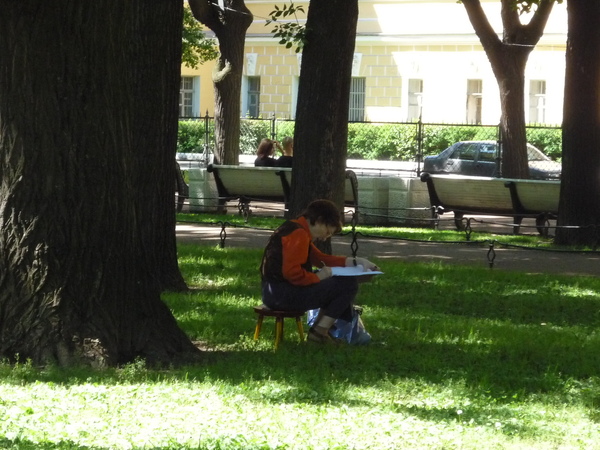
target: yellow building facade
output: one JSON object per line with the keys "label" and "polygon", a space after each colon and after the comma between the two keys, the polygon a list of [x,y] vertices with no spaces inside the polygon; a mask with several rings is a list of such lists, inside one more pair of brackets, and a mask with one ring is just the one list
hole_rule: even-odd
{"label": "yellow building facade", "polygon": [[[453,0],[424,1],[404,0],[359,0],[359,16],[352,74],[352,91],[350,97],[350,120],[380,122],[399,122],[416,121],[420,115],[425,123],[473,123],[496,124],[501,116],[498,87],[489,62],[469,21],[464,6]],[[246,40],[240,116],[294,119],[301,61],[301,54],[282,46],[272,36],[273,25],[266,25],[269,12],[282,3],[253,0],[246,0],[246,6],[253,12],[254,20],[246,35]],[[556,4],[542,38],[530,55],[525,76],[526,121],[530,123],[559,124],[562,120],[567,20],[565,4]],[[181,117],[214,115],[214,96],[211,76],[214,64],[208,63],[197,69],[182,67],[182,86],[180,113]],[[500,0],[481,2],[492,25],[501,37]],[[295,6],[302,5],[308,12],[309,1],[294,1]],[[299,23],[304,24],[304,17],[299,17]]]}

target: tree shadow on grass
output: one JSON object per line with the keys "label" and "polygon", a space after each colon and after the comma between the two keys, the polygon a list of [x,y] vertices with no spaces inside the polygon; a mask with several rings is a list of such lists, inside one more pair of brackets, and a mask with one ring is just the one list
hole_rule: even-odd
{"label": "tree shadow on grass", "polygon": [[[205,334],[214,345],[228,348],[229,357],[203,368],[212,376],[238,383],[246,379],[279,379],[326,393],[330,384],[342,380],[358,385],[370,386],[384,378],[391,379],[415,378],[441,383],[450,378],[459,378],[477,389],[488,389],[501,398],[508,392],[530,393],[559,390],[565,378],[585,379],[596,375],[600,369],[600,338],[596,331],[600,322],[600,282],[590,277],[564,277],[515,273],[479,268],[437,264],[388,264],[384,266],[384,275],[361,287],[358,302],[365,306],[364,321],[375,342],[367,348],[317,349],[312,346],[294,344],[296,338],[293,322],[287,325],[286,342],[276,354],[272,350],[274,325],[265,319],[260,345],[251,342],[256,318],[250,307],[261,302],[257,267],[261,251],[248,251],[239,257],[221,253],[219,249],[202,249],[203,254],[215,260],[224,255],[223,272],[236,277],[236,281],[222,287],[224,296],[237,299],[245,292],[246,300],[225,302],[206,296],[188,301],[187,310],[173,310],[182,328],[193,336]],[[201,317],[189,313],[194,307],[206,313]],[[324,396],[326,402],[334,397]]]}
{"label": "tree shadow on grass", "polygon": [[[255,319],[250,307],[261,300],[256,292],[250,303],[217,306],[214,315],[193,326],[194,319],[179,319],[183,329],[204,329],[208,327],[224,330],[223,339],[232,343],[231,352],[235,357],[220,361],[206,368],[211,376],[237,383],[247,380],[277,379],[295,385],[310,398],[316,390],[325,394],[317,396],[325,402],[334,401],[339,394],[331,385],[341,381],[357,385],[372,386],[383,379],[398,380],[413,378],[441,384],[450,379],[460,379],[476,390],[487,390],[498,398],[507,398],[507,394],[517,393],[561,392],[566,378],[583,380],[596,376],[600,367],[600,337],[597,333],[600,306],[598,281],[589,277],[582,278],[530,275],[454,266],[450,269],[438,264],[397,264],[384,269],[386,273],[375,282],[361,288],[359,301],[365,305],[364,320],[375,342],[366,348],[316,349],[312,346],[294,344],[295,332],[292,321],[287,327],[287,340],[277,354],[263,344],[251,345]],[[272,325],[265,320],[261,341],[273,343]],[[229,317],[226,325],[222,320],[222,316]],[[256,274],[249,273],[249,281]]]}
{"label": "tree shadow on grass", "polygon": [[[374,343],[364,347],[321,347],[305,343],[298,344],[294,321],[287,320],[285,341],[277,352],[273,351],[274,322],[266,318],[259,342],[252,341],[256,319],[252,306],[260,303],[260,286],[257,269],[261,251],[247,251],[241,256],[218,249],[200,249],[200,256],[204,259],[198,270],[214,270],[216,261],[220,261],[212,277],[227,281],[201,287],[166,300],[182,328],[206,350],[202,364],[154,371],[144,369],[127,380],[132,383],[167,377],[175,380],[214,379],[237,385],[243,383],[288,386],[284,389],[260,389],[261,400],[276,402],[304,402],[328,404],[355,402],[371,403],[367,395],[364,400],[346,392],[349,387],[366,390],[380,386],[402,386],[409,380],[440,386],[458,382],[465,386],[465,396],[489,398],[500,404],[542,393],[564,397],[567,379],[581,384],[600,373],[599,297],[600,283],[597,279],[522,274],[454,266],[447,268],[439,264],[390,264],[375,282],[361,286],[358,301],[365,306],[364,321]],[[122,381],[119,370],[99,372],[72,369],[68,375],[57,369],[23,376],[24,381],[86,382],[91,375],[96,382]],[[600,388],[593,382],[588,389],[592,404],[600,398]],[[190,249],[183,257],[192,257],[196,249]]]}

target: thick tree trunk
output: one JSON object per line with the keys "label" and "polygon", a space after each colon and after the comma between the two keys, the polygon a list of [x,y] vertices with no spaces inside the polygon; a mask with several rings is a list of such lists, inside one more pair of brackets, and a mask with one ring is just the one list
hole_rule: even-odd
{"label": "thick tree trunk", "polygon": [[600,3],[596,0],[568,0],[568,32],[563,123],[563,148],[562,175],[558,223],[556,238],[557,244],[598,246],[600,239],[600,50]]}
{"label": "thick tree trunk", "polygon": [[524,104],[524,87],[525,81],[524,76],[526,63],[529,52],[524,53],[513,50],[504,52],[498,59],[492,62],[499,88],[501,109],[500,128],[502,147],[501,176],[509,178],[518,178],[525,179],[529,178],[529,173],[526,142],[527,144]]}
{"label": "thick tree trunk", "polygon": [[[178,168],[175,160],[178,120],[178,99],[180,79],[183,9],[174,7],[172,0],[154,0],[150,9],[144,0],[130,1],[135,8],[134,35],[139,38],[132,40],[131,58],[140,62],[131,66],[134,83],[132,95],[135,102],[135,113],[132,125],[136,137],[132,142],[133,155],[137,160],[134,166],[136,170],[134,181],[141,221],[152,226],[141,227],[144,258],[149,267],[154,266],[155,276],[163,290],[186,291],[187,287],[178,267],[175,233],[174,179]],[[161,124],[150,128],[150,123]]]}
{"label": "thick tree trunk", "polygon": [[349,98],[352,66],[358,14],[358,0],[312,0],[309,7],[306,26],[307,32],[302,61],[294,142],[294,160],[290,212],[290,216],[296,216],[313,200],[320,198],[330,199],[343,208],[347,146]]}
{"label": "thick tree trunk", "polygon": [[[0,356],[32,358],[35,363],[53,361],[64,365],[78,360],[98,365],[117,364],[142,356],[153,362],[170,361],[177,356],[197,352],[160,299],[160,284],[155,278],[157,265],[146,262],[156,242],[145,242],[144,227],[151,226],[139,205],[140,195],[136,188],[141,179],[136,144],[142,127],[135,123],[139,96],[136,84],[146,80],[133,79],[139,59],[132,55],[132,43],[139,39],[139,25],[135,15],[142,3],[116,2],[111,0],[46,2],[42,0],[0,1],[0,92],[0,147],[1,163],[0,208]],[[181,5],[173,1],[171,10],[162,8],[169,2],[160,1],[153,29],[167,33]],[[146,125],[145,131],[166,125],[155,116]],[[163,87],[148,85],[146,92]],[[173,197],[171,193],[169,211],[173,212]],[[157,159],[158,151],[147,155]]]}
{"label": "thick tree trunk", "polygon": [[215,98],[215,162],[221,164],[235,165],[239,164],[239,151],[241,96],[241,88],[244,54],[245,28],[240,36],[238,29],[234,28],[227,33],[227,37],[219,39],[220,56],[213,75]]}
{"label": "thick tree trunk", "polygon": [[215,92],[215,137],[216,145],[214,154],[215,162],[221,164],[237,165],[239,161],[239,148],[241,101],[241,85],[244,63],[244,48],[246,31],[254,19],[251,13],[246,7],[243,0],[224,0],[222,9],[217,0],[190,0],[189,4],[195,18],[212,30],[218,39],[220,54],[213,76],[213,80]]}

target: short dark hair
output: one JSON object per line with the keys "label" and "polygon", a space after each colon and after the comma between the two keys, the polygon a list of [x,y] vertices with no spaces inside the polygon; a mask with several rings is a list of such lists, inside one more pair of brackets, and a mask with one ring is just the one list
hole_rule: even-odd
{"label": "short dark hair", "polygon": [[313,226],[317,221],[331,227],[335,228],[334,233],[339,233],[342,229],[342,224],[340,211],[336,205],[331,201],[324,199],[319,199],[310,203],[300,216],[305,217]]}

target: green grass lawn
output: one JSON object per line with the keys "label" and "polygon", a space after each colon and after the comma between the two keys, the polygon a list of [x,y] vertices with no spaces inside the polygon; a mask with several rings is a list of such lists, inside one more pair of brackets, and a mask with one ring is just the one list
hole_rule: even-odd
{"label": "green grass lawn", "polygon": [[34,368],[25,361],[15,366],[0,364],[0,448],[31,449],[540,449],[600,449],[600,278],[574,277],[518,273],[442,264],[409,264],[387,260],[378,262],[385,274],[360,287],[359,303],[364,306],[363,320],[374,341],[369,346],[333,348],[298,342],[294,322],[287,322],[285,340],[277,353],[273,350],[274,324],[266,318],[260,341],[253,341],[255,318],[250,306],[260,303],[258,267],[262,251],[185,245],[179,248],[181,270],[192,289],[188,293],[163,295],[183,329],[207,350],[203,365],[154,371],[139,360],[123,368],[100,371],[85,369]]}

